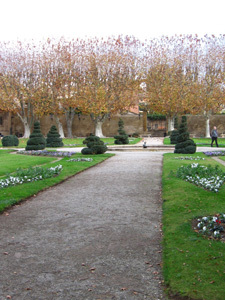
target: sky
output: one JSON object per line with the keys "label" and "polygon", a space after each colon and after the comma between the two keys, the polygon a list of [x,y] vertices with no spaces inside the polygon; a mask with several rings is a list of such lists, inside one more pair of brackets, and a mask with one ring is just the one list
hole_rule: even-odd
{"label": "sky", "polygon": [[125,35],[131,35],[142,40],[158,37],[164,35],[171,36],[177,34],[197,34],[200,36],[207,34],[225,34],[225,21],[224,14],[225,0],[0,0],[0,41],[15,40],[41,40],[50,37],[59,37],[63,36],[67,38],[107,37],[112,35],[117,36],[120,34]]}

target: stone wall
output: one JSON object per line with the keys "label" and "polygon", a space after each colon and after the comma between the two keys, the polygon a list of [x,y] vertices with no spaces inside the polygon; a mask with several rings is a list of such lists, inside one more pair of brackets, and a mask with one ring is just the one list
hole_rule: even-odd
{"label": "stone wall", "polygon": [[[118,123],[120,116],[124,122],[124,128],[126,132],[130,135],[136,132],[142,135],[143,131],[143,117],[132,113],[129,113],[125,115],[118,115],[106,120],[103,125],[103,134],[108,137],[112,137],[118,133]],[[95,129],[94,123],[89,116],[81,115],[79,119],[77,114],[75,116],[72,128],[73,136],[84,137],[90,135],[90,133],[94,133]],[[49,116],[43,116],[40,121],[42,133],[46,136],[48,132],[52,125],[56,125],[54,119]],[[17,135],[22,136],[24,131],[23,130],[23,126],[20,120],[17,116],[14,116],[13,120],[12,128],[12,132]],[[67,129],[65,117],[61,117],[61,121],[63,125],[64,131],[65,136],[67,136]],[[2,134],[7,135],[10,133],[9,128]]]}
{"label": "stone wall", "polygon": [[[118,122],[120,117],[123,118],[125,131],[130,135],[136,132],[140,134],[144,134],[143,129],[143,117],[133,113],[129,113],[123,116],[118,115],[106,120],[103,126],[103,134],[106,136],[111,137],[117,134],[118,128]],[[0,132],[4,135],[15,134],[19,136],[23,136],[23,125],[20,120],[16,115],[12,116],[8,113],[0,112],[0,117],[1,115],[3,123],[0,127]],[[81,115],[79,120],[78,115],[75,115],[72,128],[74,136],[84,137],[94,132],[94,123],[89,116]],[[202,116],[196,116],[189,115],[187,118],[188,130],[192,137],[204,137],[205,135],[206,119]],[[213,115],[210,119],[210,130],[212,130],[213,126],[217,126],[219,136],[225,136],[225,115]],[[49,116],[46,116],[41,119],[41,128],[44,135],[48,135],[47,134],[49,130],[52,125],[56,125],[55,121]],[[164,132],[161,127],[157,129],[159,130],[154,130],[154,135],[149,129],[149,132],[145,132],[145,134],[151,134],[155,136],[163,136]],[[62,120],[65,136],[67,136],[67,131],[65,118],[62,116]]]}
{"label": "stone wall", "polygon": [[[206,120],[204,116],[197,116],[189,115],[188,117],[187,115],[187,120],[188,130],[192,137],[205,137],[206,129]],[[224,136],[225,134],[225,115],[223,114],[221,115],[214,115],[210,117],[210,132],[213,128],[213,126],[216,126],[218,131],[219,136]]]}

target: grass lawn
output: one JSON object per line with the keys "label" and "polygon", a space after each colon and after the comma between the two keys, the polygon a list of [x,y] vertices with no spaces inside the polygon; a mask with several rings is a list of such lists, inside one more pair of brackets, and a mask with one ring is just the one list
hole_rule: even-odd
{"label": "grass lawn", "polygon": [[[65,147],[85,147],[85,145],[83,143],[84,138],[74,138],[72,139],[64,138],[63,141]],[[19,145],[16,147],[11,147],[14,148],[25,148],[27,143],[27,140],[29,139],[20,138],[19,141]],[[114,145],[114,140],[116,140],[112,137],[108,138],[101,138],[102,141],[108,145]],[[135,144],[142,140],[140,139],[142,138],[129,138],[130,144]],[[2,147],[2,143],[0,139],[0,147]]]}
{"label": "grass lawn", "polygon": [[[225,271],[225,244],[220,241],[205,238],[193,230],[191,224],[192,220],[198,217],[213,215],[220,212],[225,213],[225,183],[218,193],[210,192],[203,189],[181,179],[175,177],[176,170],[179,166],[198,162],[200,164],[216,166],[217,162],[201,153],[197,153],[193,155],[184,155],[187,156],[199,156],[207,158],[199,161],[179,160],[173,158],[178,156],[178,154],[165,154],[164,157],[162,182],[163,194],[163,234],[164,232],[163,245],[164,249],[163,256],[164,263],[163,268],[165,283],[168,287],[168,293],[177,294],[195,299],[214,300],[221,300],[225,299],[224,293]],[[225,172],[225,167],[220,166]]]}
{"label": "grass lawn", "polygon": [[[95,155],[85,156],[81,154],[76,154],[72,156],[72,158],[87,157],[93,158],[93,162],[68,162],[69,158],[65,157],[58,161],[57,162],[55,158],[23,155],[10,154],[9,151],[4,150],[0,150],[1,166],[1,176],[14,172],[18,167],[26,168],[30,166],[42,165],[42,166],[47,168],[56,166],[56,165],[60,164],[64,167],[62,171],[58,176],[38,181],[15,186],[1,189],[0,196],[0,212],[9,207],[33,195],[36,195],[38,192],[63,181],[72,176],[90,167],[95,165],[114,155],[110,154]],[[2,163],[5,166],[2,169]]]}
{"label": "grass lawn", "polygon": [[[211,138],[192,138],[199,148],[200,147],[211,147]],[[219,147],[225,147],[225,138],[218,138],[218,143]],[[164,138],[164,145],[170,145],[170,138],[168,137],[166,138]],[[215,141],[214,143],[214,149],[215,147]]]}

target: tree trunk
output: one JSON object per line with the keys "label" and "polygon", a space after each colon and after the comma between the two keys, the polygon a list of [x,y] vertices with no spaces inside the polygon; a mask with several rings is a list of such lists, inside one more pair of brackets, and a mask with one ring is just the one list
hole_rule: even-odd
{"label": "tree trunk", "polygon": [[103,135],[102,129],[103,121],[97,120],[95,122],[95,135],[101,138],[102,138],[106,137]]}
{"label": "tree trunk", "polygon": [[210,138],[210,118],[207,114],[206,119],[206,138]]}
{"label": "tree trunk", "polygon": [[65,138],[63,127],[61,122],[58,116],[56,115],[54,115],[55,120],[58,128],[58,132],[59,132],[61,138]]}
{"label": "tree trunk", "polygon": [[22,122],[24,127],[24,133],[23,138],[29,138],[31,132],[29,123],[26,116],[25,117],[20,115],[18,112],[17,114]]}
{"label": "tree trunk", "polygon": [[73,138],[72,131],[72,125],[75,114],[75,110],[72,108],[65,112],[66,117],[67,129],[67,134],[68,138]]}
{"label": "tree trunk", "polygon": [[143,111],[143,131],[146,132],[147,130],[147,111]]}
{"label": "tree trunk", "polygon": [[170,132],[174,130],[174,118],[172,117],[168,117],[168,132]]}

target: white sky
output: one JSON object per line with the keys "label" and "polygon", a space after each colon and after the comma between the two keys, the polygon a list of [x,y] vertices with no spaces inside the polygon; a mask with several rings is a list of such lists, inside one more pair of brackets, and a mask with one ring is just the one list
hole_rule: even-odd
{"label": "white sky", "polygon": [[189,34],[196,34],[200,35],[209,34],[225,34],[225,18],[224,16],[225,0],[0,0],[0,40],[31,39],[39,39],[56,36],[74,37],[81,37],[94,36],[103,37],[111,35],[133,35],[138,38],[143,39],[157,37],[162,35]]}

